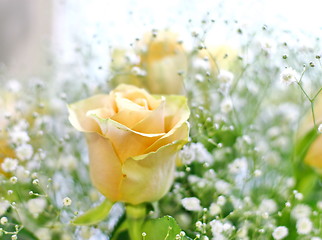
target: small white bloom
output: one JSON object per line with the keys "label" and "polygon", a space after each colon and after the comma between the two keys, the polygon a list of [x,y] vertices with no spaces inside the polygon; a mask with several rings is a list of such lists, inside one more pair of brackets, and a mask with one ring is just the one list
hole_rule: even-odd
{"label": "small white bloom", "polygon": [[318,132],[321,133],[322,133],[322,125],[321,123],[318,127]]}
{"label": "small white bloom", "polygon": [[208,59],[196,58],[193,61],[193,67],[197,69],[204,70],[206,71],[210,69],[210,64]]}
{"label": "small white bloom", "polygon": [[5,225],[7,222],[8,224],[8,218],[6,217],[2,217],[0,220],[0,224]]}
{"label": "small white bloom", "polygon": [[281,82],[285,85],[289,85],[295,82],[299,81],[300,78],[298,74],[295,70],[290,67],[287,67],[281,72],[280,77]]}
{"label": "small white bloom", "polygon": [[296,205],[293,209],[291,213],[291,216],[295,219],[308,218],[310,216],[311,212],[311,208],[308,206],[304,204],[300,204]]}
{"label": "small white bloom", "polygon": [[229,172],[233,174],[243,173],[247,171],[248,166],[247,161],[247,159],[243,157],[244,158],[239,158],[235,159],[232,163],[228,165]]}
{"label": "small white bloom", "polygon": [[273,238],[277,240],[285,238],[288,234],[288,228],[287,228],[284,226],[279,226],[276,228],[275,229],[272,234]]}
{"label": "small white bloom", "polygon": [[182,205],[186,210],[191,211],[201,211],[202,209],[202,208],[200,204],[200,200],[198,198],[194,197],[189,197],[191,198],[185,198],[181,200]]}
{"label": "small white bloom", "polygon": [[6,200],[0,200],[0,216],[5,214],[10,205],[10,203]]}
{"label": "small white bloom", "polygon": [[30,138],[27,132],[23,130],[14,130],[9,132],[9,138],[11,143],[19,145],[19,144],[23,144],[29,142],[30,140]]}
{"label": "small white bloom", "polygon": [[271,199],[263,199],[260,205],[259,206],[259,211],[263,213],[268,212],[266,213],[271,214],[277,211],[277,205],[275,201]]}
{"label": "small white bloom", "polygon": [[137,76],[146,76],[146,71],[136,66],[131,69],[132,74],[136,75]]}
{"label": "small white bloom", "polygon": [[19,180],[19,181],[26,182],[29,180],[30,172],[31,171],[26,170],[23,166],[19,166],[16,168],[15,175]]}
{"label": "small white bloom", "polygon": [[228,113],[232,111],[233,107],[232,101],[228,98],[227,98],[222,101],[220,106],[221,112],[226,113]]}
{"label": "small white bloom", "polygon": [[2,164],[1,165],[2,170],[6,172],[11,172],[16,170],[14,169],[16,169],[18,165],[18,161],[15,159],[9,158],[5,158]]}
{"label": "small white bloom", "polygon": [[10,182],[13,184],[17,183],[18,179],[16,176],[14,176],[10,178]]}
{"label": "small white bloom", "polygon": [[30,199],[27,203],[27,207],[30,213],[31,213],[36,217],[41,213],[43,212],[46,207],[47,203],[45,199],[41,198],[33,198],[35,199]]}
{"label": "small white bloom", "polygon": [[198,82],[203,82],[204,80],[204,76],[203,75],[198,73],[198,74],[195,75],[195,80]]}
{"label": "small white bloom", "polygon": [[261,176],[262,175],[262,171],[258,169],[257,168],[254,172],[254,176],[257,177]]}
{"label": "small white bloom", "polygon": [[300,201],[303,200],[303,194],[298,192],[296,193],[294,194],[296,195],[294,195],[296,199]]}
{"label": "small white bloom", "polygon": [[227,182],[223,180],[218,180],[217,182],[216,180],[215,187],[216,189],[219,193],[227,195],[230,193],[231,189],[231,185]]}
{"label": "small white bloom", "polygon": [[8,81],[6,85],[7,88],[10,92],[17,93],[21,90],[21,84],[18,80],[14,79],[12,79]]}
{"label": "small white bloom", "polygon": [[46,240],[50,240],[52,239],[50,230],[46,228],[42,228],[38,229],[35,233],[35,234],[39,239]]}
{"label": "small white bloom", "polygon": [[225,84],[230,85],[232,82],[234,78],[233,72],[232,74],[230,71],[222,70],[220,70],[220,72],[217,77],[220,82]]}
{"label": "small white bloom", "polygon": [[217,204],[221,206],[225,205],[226,201],[226,197],[225,197],[221,195],[219,197],[218,195]]}
{"label": "small white bloom", "polygon": [[317,204],[318,209],[321,210],[322,210],[322,201],[318,201]]}
{"label": "small white bloom", "polygon": [[312,231],[313,225],[311,221],[307,218],[303,218],[298,220],[296,225],[297,231],[300,234],[304,234],[302,235],[308,234]]}
{"label": "small white bloom", "polygon": [[221,211],[221,209],[219,205],[215,203],[212,203],[209,208],[210,215],[214,216],[219,214]]}
{"label": "small white bloom", "polygon": [[19,146],[15,149],[15,152],[18,158],[23,161],[27,160],[31,158],[33,154],[33,147],[29,144],[23,144]]}
{"label": "small white bloom", "polygon": [[63,205],[66,206],[70,206],[72,204],[72,200],[68,197],[65,197],[63,200]]}
{"label": "small white bloom", "polygon": [[128,52],[125,57],[126,57],[127,60],[130,64],[135,65],[139,64],[140,62],[140,56],[132,52]]}
{"label": "small white bloom", "polygon": [[212,235],[216,235],[222,233],[224,230],[224,224],[218,220],[213,220],[208,224],[210,224],[212,233],[214,234]]}
{"label": "small white bloom", "polygon": [[320,237],[312,237],[311,240],[322,240]]}

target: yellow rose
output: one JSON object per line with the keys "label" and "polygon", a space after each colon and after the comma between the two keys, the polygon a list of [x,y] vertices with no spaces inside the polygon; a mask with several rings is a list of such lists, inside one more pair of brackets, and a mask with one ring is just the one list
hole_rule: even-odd
{"label": "yellow rose", "polygon": [[203,49],[199,51],[199,55],[198,56],[203,59],[208,59],[209,63],[209,67],[212,73],[217,76],[219,72],[219,70],[235,70],[239,68],[240,66],[239,62],[237,61],[238,57],[238,53],[237,49],[235,49],[227,45],[217,45],[219,46],[211,47],[206,48],[208,49]]}
{"label": "yellow rose", "polygon": [[[306,154],[304,161],[308,165],[313,167],[320,172],[322,172],[322,136],[320,133],[311,144]],[[307,116],[304,120],[301,126],[299,133],[300,138],[305,136],[309,131],[313,129],[314,125],[313,123],[313,119],[311,111],[310,111]],[[321,97],[316,100],[316,102],[314,107],[315,115],[315,120],[318,127],[322,122],[322,97]]]}
{"label": "yellow rose", "polygon": [[[178,74],[181,71],[186,71],[187,67],[187,58],[186,53],[182,45],[178,42],[178,38],[175,34],[168,31],[160,31],[162,32],[150,33],[145,35],[142,41],[138,43],[138,50],[133,52],[118,49],[114,50],[112,57],[113,60],[111,68],[120,72],[111,82],[113,87],[121,83],[127,83],[145,88],[150,92],[156,94],[182,94],[184,91],[183,77]],[[125,54],[127,53],[136,56],[135,62],[130,60],[126,61],[126,57],[131,58]]]}
{"label": "yellow rose", "polygon": [[94,186],[111,201],[121,201],[133,204],[155,201],[159,199],[167,193],[173,181],[176,160],[178,151],[187,140],[189,128],[187,120],[190,114],[186,102],[186,98],[182,96],[152,96],[142,89],[129,85],[122,84],[107,95],[97,95],[73,104],[69,105],[69,119],[72,125],[78,130],[86,133],[90,162],[90,173]]}

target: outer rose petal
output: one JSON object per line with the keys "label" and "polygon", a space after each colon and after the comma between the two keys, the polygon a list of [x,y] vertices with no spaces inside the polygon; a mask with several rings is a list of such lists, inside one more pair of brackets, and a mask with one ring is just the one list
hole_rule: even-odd
{"label": "outer rose petal", "polygon": [[102,194],[112,201],[117,201],[120,197],[120,186],[123,176],[121,169],[121,163],[116,154],[110,141],[99,135],[95,133],[86,133],[88,147],[89,151],[90,167],[90,173],[93,184]]}
{"label": "outer rose petal", "polygon": [[321,135],[316,138],[316,139],[311,145],[306,155],[304,161],[309,165],[317,168],[321,168],[320,169],[322,173],[322,137]]}
{"label": "outer rose petal", "polygon": [[161,147],[157,152],[153,152],[148,154],[128,159],[126,161],[123,166],[122,170],[125,176],[121,185],[121,191],[122,195],[121,200],[132,204],[138,204],[144,202],[150,202],[158,200],[168,192],[174,178],[175,164],[179,148],[181,148],[185,141],[180,141],[178,142]]}
{"label": "outer rose petal", "polygon": [[124,162],[127,158],[144,154],[146,149],[150,146],[157,140],[164,135],[164,133],[150,134],[146,134],[134,131],[121,124],[114,121],[110,119],[100,119],[95,117],[97,116],[91,116],[98,122],[101,129],[102,135],[110,140],[114,148],[117,155],[121,162]]}
{"label": "outer rose petal", "polygon": [[91,97],[75,103],[68,105],[69,116],[69,120],[70,122],[77,130],[85,132],[97,132],[101,131],[96,121],[86,115],[88,111],[96,109],[101,109],[106,108],[110,110],[116,109],[115,108],[114,104],[109,95],[98,95]]}

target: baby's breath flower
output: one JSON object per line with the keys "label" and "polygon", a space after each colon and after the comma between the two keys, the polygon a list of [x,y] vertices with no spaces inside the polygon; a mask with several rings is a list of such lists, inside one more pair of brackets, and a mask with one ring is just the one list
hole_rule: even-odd
{"label": "baby's breath flower", "polygon": [[11,143],[19,145],[19,144],[23,144],[29,142],[30,140],[30,138],[27,132],[23,130],[14,130],[9,132],[9,138]]}
{"label": "baby's breath flower", "polygon": [[281,82],[285,85],[289,85],[295,82],[299,81],[299,79],[300,79],[298,74],[295,70],[290,67],[285,68],[282,72],[281,71],[280,78]]}
{"label": "baby's breath flower", "polygon": [[321,123],[318,127],[318,132],[321,133],[322,133],[322,125]]}
{"label": "baby's breath flower", "polygon": [[232,111],[233,107],[232,101],[228,98],[227,98],[222,101],[220,106],[221,112],[226,113],[228,113]]}
{"label": "baby's breath flower", "polygon": [[221,206],[225,205],[226,201],[226,197],[221,195],[219,196],[218,196],[217,200],[217,204]]}
{"label": "baby's breath flower", "polygon": [[198,198],[194,197],[188,197],[190,198],[185,198],[181,200],[182,205],[186,210],[191,211],[201,211],[202,209],[202,208],[200,204],[200,200]]}
{"label": "baby's breath flower", "polygon": [[311,221],[309,220],[311,219],[306,218],[302,218],[298,220],[296,226],[297,232],[300,234],[304,234],[302,235],[308,234],[312,231],[313,225]]}
{"label": "baby's breath flower", "polygon": [[33,198],[35,199],[30,199],[27,203],[27,207],[30,213],[31,213],[36,217],[41,213],[43,212],[46,207],[47,203],[45,199],[41,198]]}
{"label": "baby's breath flower", "polygon": [[68,197],[65,197],[63,200],[63,205],[66,206],[70,206],[72,204],[72,200]]}
{"label": "baby's breath flower", "polygon": [[209,208],[209,211],[212,216],[218,215],[221,211],[221,209],[219,205],[215,203],[212,203]]}
{"label": "baby's breath flower", "polygon": [[277,206],[276,202],[272,199],[263,199],[260,205],[259,206],[259,211],[263,213],[266,212],[269,214],[271,214],[277,211]]}
{"label": "baby's breath flower", "polygon": [[13,184],[17,183],[18,180],[16,176],[14,176],[10,178],[10,182]]}
{"label": "baby's breath flower", "polygon": [[230,71],[222,70],[220,70],[220,72],[217,77],[220,82],[225,84],[230,85],[232,82],[234,78],[233,72],[232,74]]}
{"label": "baby's breath flower", "polygon": [[284,226],[279,226],[273,231],[272,235],[275,240],[279,240],[285,238],[288,234],[288,228]]}
{"label": "baby's breath flower", "polygon": [[33,154],[33,147],[29,144],[25,144],[18,146],[15,150],[15,152],[17,156],[20,160],[24,161],[31,158]]}
{"label": "baby's breath flower", "polygon": [[230,172],[233,174],[243,173],[243,172],[247,171],[248,166],[246,158],[242,157],[244,158],[238,158],[233,161],[228,167]]}
{"label": "baby's breath flower", "polygon": [[4,214],[5,214],[5,213],[9,207],[10,205],[10,203],[6,200],[0,200],[0,216]]}
{"label": "baby's breath flower", "polygon": [[310,216],[311,212],[311,208],[308,206],[304,204],[299,204],[297,205],[293,208],[291,212],[291,216],[295,219],[308,218]]}
{"label": "baby's breath flower", "polygon": [[1,165],[2,170],[6,172],[11,172],[16,170],[14,169],[16,169],[18,165],[18,161],[16,159],[10,158],[5,158],[2,164]]}
{"label": "baby's breath flower", "polygon": [[8,218],[6,217],[2,217],[0,220],[0,224],[4,225],[8,222]]}

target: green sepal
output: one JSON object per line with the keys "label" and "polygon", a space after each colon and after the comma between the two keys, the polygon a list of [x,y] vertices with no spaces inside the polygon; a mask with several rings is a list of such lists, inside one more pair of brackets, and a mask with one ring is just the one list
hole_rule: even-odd
{"label": "green sepal", "polygon": [[72,220],[71,223],[75,225],[93,225],[98,223],[104,220],[108,215],[114,203],[106,199],[98,206],[89,210],[88,211]]}

